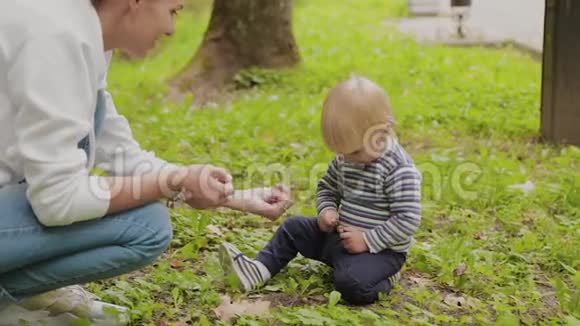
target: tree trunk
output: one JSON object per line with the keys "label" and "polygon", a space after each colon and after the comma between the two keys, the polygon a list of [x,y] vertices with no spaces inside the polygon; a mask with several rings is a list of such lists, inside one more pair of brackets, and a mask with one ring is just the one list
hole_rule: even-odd
{"label": "tree trunk", "polygon": [[172,85],[182,91],[189,91],[193,92],[196,102],[206,102],[233,81],[233,77],[242,70],[250,67],[273,68],[283,68],[293,66],[300,61],[299,52],[292,31],[292,0],[214,0],[212,16],[203,42],[187,68],[180,73],[173,81]]}
{"label": "tree trunk", "polygon": [[580,3],[576,1],[564,1],[546,0],[542,86],[542,123],[541,127],[543,139],[547,141],[562,144],[571,144],[580,146],[580,95],[578,91],[580,87],[580,65],[577,60],[580,55],[580,45],[577,40],[579,36],[577,32],[580,27]]}

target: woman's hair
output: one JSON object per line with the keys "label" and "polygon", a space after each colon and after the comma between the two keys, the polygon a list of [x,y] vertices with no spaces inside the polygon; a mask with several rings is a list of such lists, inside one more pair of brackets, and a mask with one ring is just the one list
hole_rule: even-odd
{"label": "woman's hair", "polygon": [[391,112],[390,101],[384,89],[365,77],[354,76],[349,79],[340,83],[331,89],[324,103],[321,122],[322,132],[325,143],[334,153],[347,154],[359,150],[369,142],[376,142],[384,140],[387,135],[395,136],[393,131],[395,120]]}

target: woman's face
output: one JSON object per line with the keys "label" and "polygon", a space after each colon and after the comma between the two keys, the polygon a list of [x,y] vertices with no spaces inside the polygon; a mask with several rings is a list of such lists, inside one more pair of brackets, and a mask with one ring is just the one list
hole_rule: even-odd
{"label": "woman's face", "polygon": [[144,57],[148,51],[154,48],[158,40],[164,36],[169,36],[173,34],[175,29],[175,17],[179,11],[183,8],[183,0],[132,0],[128,11],[125,16],[126,36],[125,35],[124,49],[131,55],[137,57]]}

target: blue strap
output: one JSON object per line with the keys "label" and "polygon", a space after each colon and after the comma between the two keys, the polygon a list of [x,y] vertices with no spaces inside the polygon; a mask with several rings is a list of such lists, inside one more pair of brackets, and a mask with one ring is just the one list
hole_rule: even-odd
{"label": "blue strap", "polygon": [[[105,118],[106,112],[106,101],[105,94],[104,90],[99,90],[97,94],[97,103],[94,115],[94,126],[95,135],[97,136],[101,130]],[[88,157],[90,154],[90,142],[88,134],[86,137],[81,140],[78,144],[78,148],[83,149]],[[26,183],[26,178],[18,182],[21,184]]]}
{"label": "blue strap", "polygon": [[[94,114],[94,129],[95,135],[98,135],[102,128],[102,124],[103,124],[106,112],[106,102],[104,90],[99,90],[97,94],[97,103],[96,108]],[[88,156],[90,152],[90,148],[91,144],[90,143],[89,137],[88,135],[79,142],[78,147],[84,150]]]}

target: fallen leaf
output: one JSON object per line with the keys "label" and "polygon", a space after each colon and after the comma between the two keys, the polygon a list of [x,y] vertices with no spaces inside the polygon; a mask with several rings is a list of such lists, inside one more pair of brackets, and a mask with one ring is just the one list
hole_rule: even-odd
{"label": "fallen leaf", "polygon": [[275,284],[273,285],[269,285],[265,286],[262,290],[270,292],[279,292],[283,290],[284,286],[285,285],[279,284]]}
{"label": "fallen leaf", "polygon": [[185,317],[174,323],[173,326],[189,326],[192,318],[189,316],[190,317]]}
{"label": "fallen leaf", "polygon": [[525,195],[527,195],[532,192],[535,188],[535,184],[533,182],[529,181],[525,182],[527,183],[521,184],[517,184],[509,186],[508,188],[512,190],[518,190],[522,191]]}
{"label": "fallen leaf", "polygon": [[421,277],[410,276],[409,279],[410,280],[415,283],[419,285],[425,286],[429,286],[433,285],[433,283],[430,279]]}
{"label": "fallen leaf", "polygon": [[463,264],[461,264],[453,271],[453,275],[457,277],[458,277],[464,274],[467,269],[467,265]]}
{"label": "fallen leaf", "polygon": [[458,308],[464,307],[466,303],[466,299],[463,296],[454,294],[450,294],[446,295],[443,301],[450,306]]}
{"label": "fallen leaf", "polygon": [[271,302],[269,301],[263,301],[259,300],[251,302],[244,300],[240,302],[236,302],[232,303],[231,298],[227,295],[221,297],[220,304],[214,311],[218,317],[222,320],[226,322],[230,322],[235,316],[242,315],[251,315],[260,316],[268,313],[270,308]]}
{"label": "fallen leaf", "polygon": [[485,240],[487,239],[484,233],[484,232],[481,231],[479,232],[474,235],[474,239],[477,240]]}
{"label": "fallen leaf", "polygon": [[216,235],[220,237],[224,237],[225,236],[224,234],[219,227],[210,224],[206,227],[207,231]]}
{"label": "fallen leaf", "polygon": [[308,301],[314,302],[317,303],[322,303],[326,301],[326,298],[322,295],[314,295],[316,296],[312,296],[308,297]]}
{"label": "fallen leaf", "polygon": [[303,148],[303,146],[297,143],[291,143],[290,146],[295,149],[299,149]]}
{"label": "fallen leaf", "polygon": [[175,259],[170,262],[170,266],[175,269],[178,269],[183,267],[183,262],[179,260],[178,260]]}
{"label": "fallen leaf", "polygon": [[523,217],[524,217],[523,221],[526,223],[532,223],[537,219],[538,215],[537,211],[529,210],[523,213]]}

